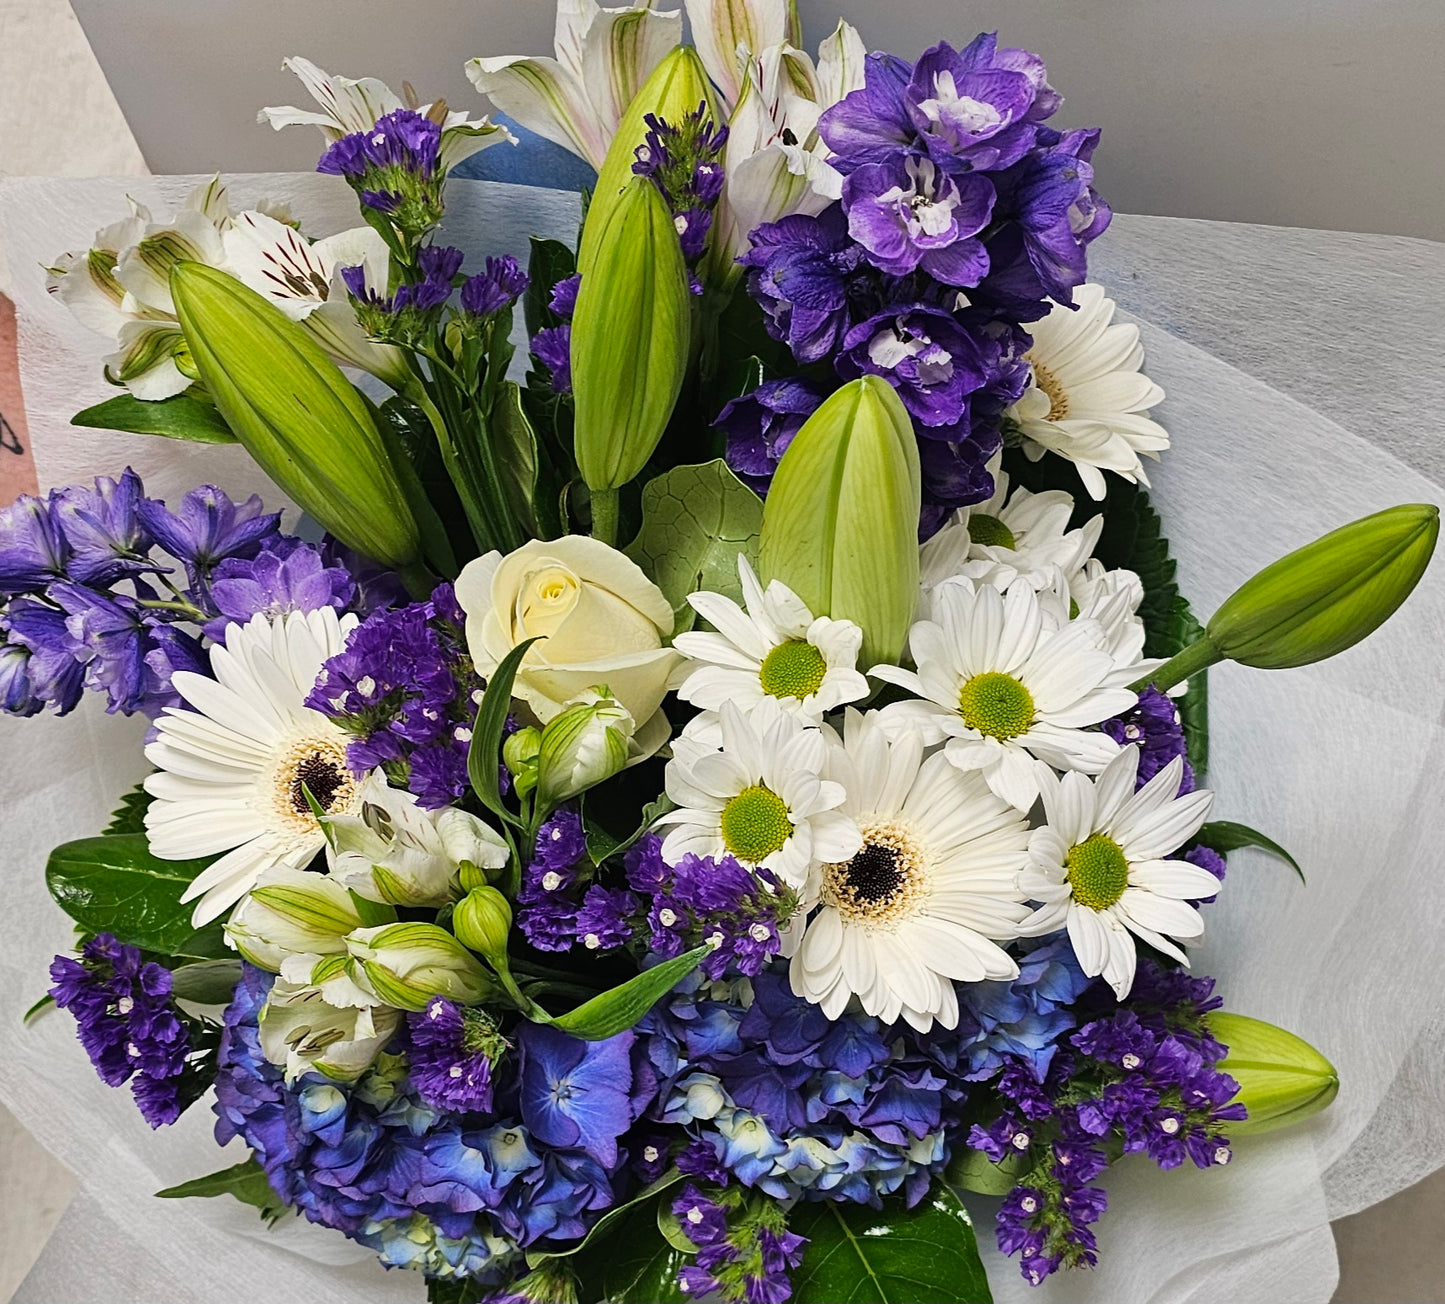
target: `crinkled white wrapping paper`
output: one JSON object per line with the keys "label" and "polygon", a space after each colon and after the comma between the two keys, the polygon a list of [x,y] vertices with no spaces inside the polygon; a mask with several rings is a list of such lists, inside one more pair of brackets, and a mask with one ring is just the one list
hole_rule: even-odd
{"label": "crinkled white wrapping paper", "polygon": [[[1211,674],[1215,815],[1256,825],[1287,844],[1307,868],[1309,886],[1256,852],[1237,852],[1196,966],[1218,978],[1229,1007],[1295,1028],[1335,1060],[1344,1084],[1334,1108],[1299,1130],[1242,1142],[1229,1169],[1165,1173],[1131,1159],[1108,1174],[1111,1210],[1100,1227],[1102,1267],[1030,1291],[992,1250],[991,1204],[978,1201],[979,1235],[999,1300],[1175,1303],[1328,1301],[1337,1277],[1328,1219],[1369,1206],[1445,1162],[1445,1044],[1438,993],[1445,988],[1445,953],[1435,936],[1445,913],[1445,674],[1445,562],[1436,562],[1408,606],[1369,642],[1322,666],[1274,674],[1224,666]],[[1430,242],[1123,216],[1093,251],[1094,274],[1142,324],[1150,373],[1170,395],[1158,414],[1176,441],[1156,476],[1156,495],[1187,591],[1203,615],[1262,564],[1338,524],[1399,501],[1440,501],[1445,473],[1445,249]],[[336,1236],[292,1222],[285,1236],[265,1232],[232,1201],[155,1202],[151,1191],[234,1160],[213,1148],[205,1106],[152,1135],[122,1093],[95,1080],[63,1014],[18,1031],[19,1013],[45,988],[44,966],[70,935],[41,878],[51,845],[98,829],[119,792],[143,772],[138,725],[84,709],[68,720],[0,721],[5,787],[4,913],[0,915],[0,1100],[81,1179],[82,1191],[16,1299],[208,1302],[418,1300],[420,1284],[406,1273],[386,1273]],[[170,202],[186,190],[184,179],[0,184],[0,216],[21,316],[23,375],[41,484],[64,483],[131,462],[162,495],[210,479],[239,494],[266,487],[238,452],[68,429],[70,414],[106,394],[96,366],[106,347],[45,298],[40,264],[116,216],[125,192]],[[572,236],[576,196],[467,182],[454,187],[450,238],[476,252],[523,252],[528,233]],[[236,197],[284,196],[317,234],[354,222],[349,193],[320,177],[240,177]]]}

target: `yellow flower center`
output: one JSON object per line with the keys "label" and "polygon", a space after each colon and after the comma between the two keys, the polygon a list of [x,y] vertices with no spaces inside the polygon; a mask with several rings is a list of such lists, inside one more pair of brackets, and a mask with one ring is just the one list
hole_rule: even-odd
{"label": "yellow flower center", "polygon": [[908,828],[889,821],[863,822],[864,847],[848,861],[824,865],[821,895],[824,903],[838,910],[847,924],[891,929],[915,912],[928,895],[927,861],[925,853]]}
{"label": "yellow flower center", "polygon": [[984,735],[1006,741],[1026,732],[1033,720],[1035,708],[1033,698],[1024,684],[1012,676],[999,672],[984,672],[974,676],[964,683],[959,692],[959,711],[966,725]]}
{"label": "yellow flower center", "polygon": [[1066,857],[1067,877],[1074,900],[1085,907],[1098,911],[1106,909],[1119,901],[1128,885],[1128,863],[1119,845],[1105,834],[1095,834],[1072,847]]}
{"label": "yellow flower center", "polygon": [[728,801],[721,814],[721,835],[728,852],[744,863],[756,864],[783,847],[791,836],[793,828],[787,806],[781,798],[765,785],[755,784],[743,790]]}
{"label": "yellow flower center", "polygon": [[802,699],[816,693],[824,681],[827,665],[822,653],[810,643],[800,640],[790,640],[773,648],[763,660],[760,670],[760,682],[764,692],[778,698],[792,697]]}
{"label": "yellow flower center", "polygon": [[1050,400],[1050,408],[1047,419],[1054,421],[1066,419],[1070,412],[1070,403],[1067,390],[1053,371],[1035,359],[1029,358],[1032,363],[1035,384]]}
{"label": "yellow flower center", "polygon": [[1015,550],[1017,546],[1014,534],[1002,520],[994,516],[971,513],[967,522],[968,530],[971,541],[982,546],[997,546]]}

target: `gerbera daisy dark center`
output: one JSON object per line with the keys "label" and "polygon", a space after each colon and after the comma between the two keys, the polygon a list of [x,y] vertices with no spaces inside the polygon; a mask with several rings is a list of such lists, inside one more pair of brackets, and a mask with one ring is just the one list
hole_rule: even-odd
{"label": "gerbera daisy dark center", "polygon": [[868,844],[846,864],[844,876],[847,887],[858,900],[872,904],[891,897],[905,879],[900,867],[897,849],[890,846],[878,844]]}
{"label": "gerbera daisy dark center", "polygon": [[349,773],[331,756],[319,751],[314,751],[302,759],[295,769],[290,788],[292,806],[298,813],[306,814],[311,811],[305,795],[307,789],[324,811],[331,812],[338,795],[344,789],[350,790],[351,780]]}

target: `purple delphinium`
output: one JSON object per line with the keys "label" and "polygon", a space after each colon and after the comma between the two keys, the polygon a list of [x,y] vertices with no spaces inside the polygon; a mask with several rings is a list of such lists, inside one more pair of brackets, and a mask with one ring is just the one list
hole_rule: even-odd
{"label": "purple delphinium", "polygon": [[148,556],[153,541],[139,510],[145,495],[140,477],[128,467],[119,478],[97,477],[93,488],[74,486],[57,492],[52,499],[55,520],[69,545],[70,555],[65,566],[66,575],[79,583],[104,587],[122,578],[162,569]]}
{"label": "purple delphinium", "polygon": [[1194,790],[1195,778],[1187,757],[1186,742],[1179,711],[1173,699],[1151,687],[1141,692],[1134,708],[1101,724],[1100,729],[1121,745],[1133,744],[1140,750],[1136,790],[1140,788],[1177,757],[1183,759],[1183,773],[1179,793],[1183,795]]}
{"label": "purple delphinium", "polygon": [[641,1102],[633,1093],[632,1032],[625,1032],[601,1041],[585,1041],[538,1023],[523,1023],[518,1030],[519,1062],[519,1099],[522,1119],[532,1133],[547,1145],[581,1150],[608,1168],[618,1163],[618,1140],[638,1116]]}
{"label": "purple delphinium", "polygon": [[570,394],[572,390],[571,369],[571,324],[563,324],[541,329],[531,338],[531,352],[547,369],[552,389],[559,394]]}
{"label": "purple delphinium", "polygon": [[[33,699],[56,710],[57,714],[64,715],[78,704],[84,689],[85,666],[76,656],[64,612],[37,599],[23,597],[11,600],[0,623],[6,634],[7,646],[22,649],[25,655],[24,671]],[[28,703],[20,713],[33,714]]]}
{"label": "purple delphinium", "polygon": [[154,645],[149,633],[154,622],[135,600],[122,595],[107,596],[74,583],[53,584],[46,593],[64,612],[71,654],[84,668],[84,687],[107,694],[106,712],[158,714],[163,707],[180,701],[169,689],[169,676],[159,677],[147,660]]}
{"label": "purple delphinium", "polygon": [[474,316],[490,316],[513,304],[528,289],[529,279],[514,257],[487,257],[484,272],[469,277],[463,284],[460,295],[460,301],[463,311]]}
{"label": "purple delphinium", "polygon": [[83,944],[80,959],[58,955],[51,964],[52,994],[58,1007],[69,1010],[76,1019],[79,1039],[101,1079],[112,1088],[129,1081],[139,1109],[152,1128],[173,1123],[205,1087],[189,1069],[193,1049],[190,1030],[172,1004],[172,973],[157,963],[144,961],[138,948],[121,944],[112,934],[100,934]]}
{"label": "purple delphinium", "polygon": [[232,622],[244,624],[259,614],[271,618],[293,611],[306,612],[328,607],[340,612],[352,605],[357,585],[344,565],[327,565],[319,550],[299,539],[288,537],[275,540],[252,559],[229,559],[220,563],[213,574],[209,595],[219,615],[206,626],[205,633],[214,640],[224,641],[225,628]]}
{"label": "purple delphinium", "polygon": [[140,519],[158,545],[185,565],[192,593],[203,607],[210,576],[217,565],[227,558],[253,558],[265,543],[279,534],[280,513],[265,513],[261,499],[255,495],[237,504],[215,485],[204,485],[186,493],[174,512],[162,501],[144,499],[137,508]]}
{"label": "purple delphinium", "polygon": [[799,429],[823,401],[824,391],[815,382],[798,378],[765,381],[751,392],[729,401],[713,424],[727,435],[725,458],[728,464],[741,479],[761,495],[765,495],[781,458]]}
{"label": "purple delphinium", "polygon": [[22,495],[0,511],[0,594],[13,595],[39,592],[56,580],[66,577],[70,546],[56,518],[56,498],[43,499],[29,495]]}
{"label": "purple delphinium", "polygon": [[422,1012],[408,1015],[410,1045],[408,1056],[412,1082],[421,1100],[435,1108],[465,1113],[492,1111],[494,1091],[494,1071],[509,1045],[499,1032],[494,1020],[482,1010],[460,1007],[442,997],[433,997]]}

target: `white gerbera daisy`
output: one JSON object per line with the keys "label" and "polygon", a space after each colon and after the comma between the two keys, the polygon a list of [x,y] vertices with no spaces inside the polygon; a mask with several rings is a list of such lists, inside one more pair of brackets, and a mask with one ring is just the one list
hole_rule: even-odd
{"label": "white gerbera daisy", "polygon": [[929,596],[938,585],[960,575],[1003,590],[1022,577],[1037,591],[1052,585],[1061,572],[1066,584],[1088,563],[1103,527],[1103,515],[1096,516],[1079,529],[1068,530],[1075,499],[1060,489],[1035,494],[1020,486],[1009,492],[1009,479],[996,460],[991,468],[996,489],[989,501],[959,509],[944,527],[920,548],[921,616],[929,616]]}
{"label": "white gerbera daisy", "polygon": [[1049,450],[1075,463],[1085,487],[1096,501],[1105,498],[1104,469],[1132,482],[1149,483],[1140,456],[1155,458],[1170,444],[1167,432],[1145,414],[1165,398],[1163,390],[1140,372],[1144,354],[1137,327],[1131,324],[1111,325],[1116,305],[1098,284],[1087,283],[1075,288],[1076,309],[1055,305],[1045,317],[1029,326],[1034,342],[1026,356],[1033,368],[1027,390],[1005,413],[1022,431],[1024,453],[1036,462]]}
{"label": "white gerbera daisy", "polygon": [[1017,936],[1017,924],[1029,914],[1017,886],[1030,836],[1025,818],[991,793],[977,774],[961,772],[938,752],[925,759],[922,735],[910,729],[890,743],[874,717],[848,710],[842,745],[830,749],[827,774],[848,792],[843,811],[859,825],[863,846],[849,859],[822,866],[819,908],[807,921],[789,967],[793,990],[836,1020],[855,995],[866,1012],[890,1023],[902,1017],[922,1032],[937,1023],[955,1028],[959,1013],[954,983],[1017,977],[1018,966],[995,942]]}
{"label": "white gerbera daisy", "polygon": [[861,628],[852,621],[816,617],[793,591],[775,579],[764,590],[746,557],[739,553],[738,568],[746,609],[719,593],[699,592],[688,595],[689,604],[718,631],[677,634],[672,645],[692,659],[676,676],[678,696],[704,709],[717,710],[730,701],[748,709],[768,696],[784,707],[815,722],[827,711],[869,695],[867,678],[855,668],[862,638]]}
{"label": "white gerbera daisy", "polygon": [[247,625],[228,625],[226,643],[210,650],[214,679],[192,672],[177,672],[172,682],[191,709],[169,708],[155,723],[158,736],[144,751],[157,770],[144,784],[154,799],[145,817],[151,851],[163,859],[186,859],[226,852],[191,883],[181,900],[199,899],[192,920],[198,927],[217,917],[245,895],[264,871],[279,866],[302,868],[324,847],[324,835],[306,800],[307,789],[328,814],[353,814],[360,808],[359,780],[346,763],[347,735],[323,715],[304,706],[323,662],[340,651],[357,618],[325,608],[307,613],[294,612],[272,619],[258,614]]}
{"label": "white gerbera daisy", "polygon": [[1197,832],[1212,805],[1213,793],[1203,789],[1179,796],[1183,762],[1177,757],[1135,793],[1139,749],[1126,746],[1094,781],[1077,773],[1045,778],[1042,792],[1047,824],[1033,831],[1029,844],[1029,865],[1019,881],[1025,895],[1043,904],[1019,927],[1022,935],[1039,936],[1065,928],[1085,974],[1104,977],[1122,1000],[1133,984],[1137,959],[1134,935],[1187,965],[1187,955],[1172,939],[1193,940],[1203,934],[1203,918],[1189,902],[1215,896],[1221,884],[1209,871],[1168,856]]}
{"label": "white gerbera daisy", "polygon": [[1039,772],[1049,767],[1097,774],[1116,754],[1119,746],[1105,734],[1089,728],[1135,705],[1137,694],[1115,683],[1119,670],[1098,620],[1075,619],[1053,627],[1032,587],[1021,579],[1002,594],[990,586],[974,587],[962,581],[941,587],[934,596],[936,621],[919,621],[910,630],[910,650],[917,672],[881,664],[869,673],[907,689],[922,700],[893,703],[879,712],[882,725],[895,735],[904,728],[920,728],[928,745],[946,740],[945,755],[962,770],[979,770],[994,793],[1026,812],[1039,794]]}
{"label": "white gerbera daisy", "polygon": [[772,702],[761,703],[748,714],[729,701],[716,717],[722,745],[709,749],[695,744],[676,750],[666,769],[666,793],[678,808],[660,817],[659,826],[672,826],[663,841],[662,854],[670,864],[689,853],[707,857],[732,856],[744,865],[766,867],[796,891],[807,892],[811,872],[817,863],[846,860],[859,850],[862,838],[855,823],[839,810],[846,795],[839,783],[821,778],[829,745],[823,734]]}

